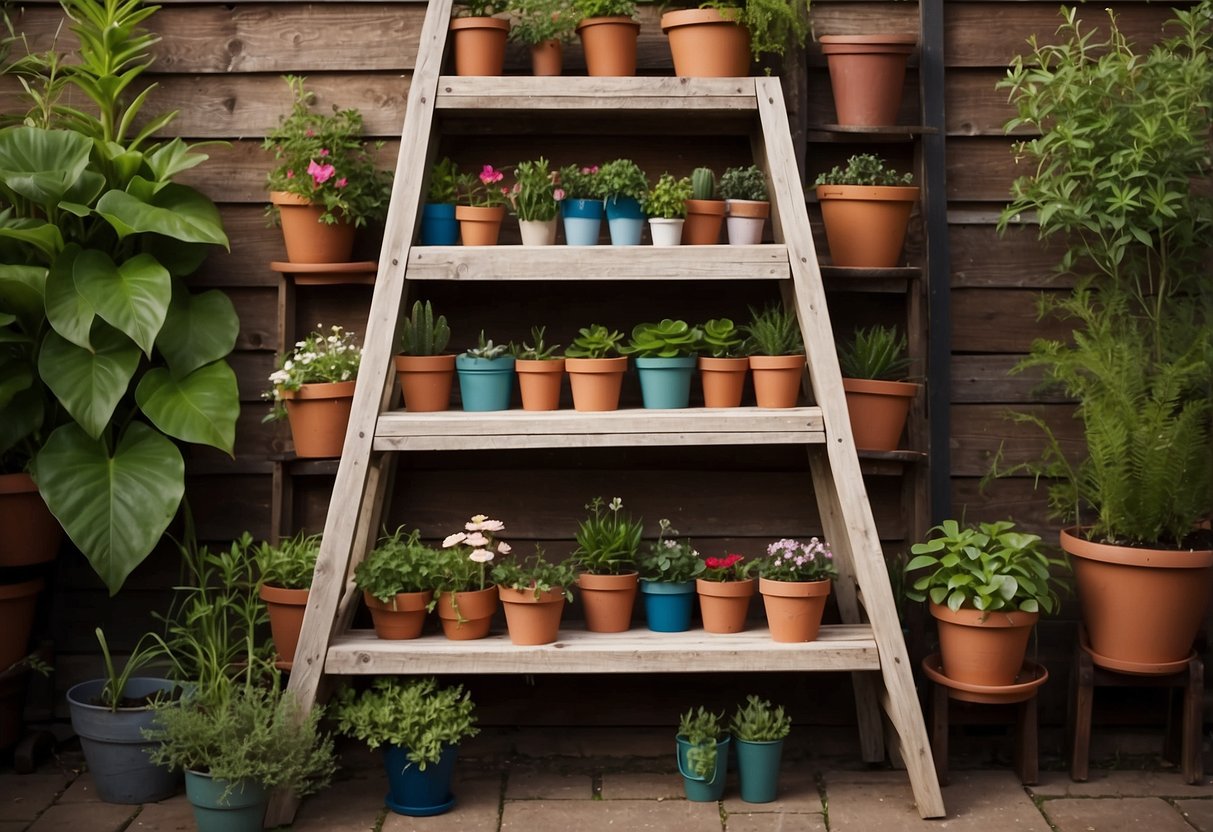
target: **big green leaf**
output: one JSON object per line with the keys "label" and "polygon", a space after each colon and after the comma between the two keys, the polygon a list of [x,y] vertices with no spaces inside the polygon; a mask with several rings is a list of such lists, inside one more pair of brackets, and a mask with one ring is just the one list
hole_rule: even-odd
{"label": "big green leaf", "polygon": [[0,132],[0,182],[5,188],[30,200],[46,210],[55,208],[87,168],[93,144],[87,137],[73,131],[47,129],[32,127],[15,127]]}
{"label": "big green leaf", "polygon": [[173,288],[173,296],[164,325],[155,344],[164,356],[175,377],[182,377],[203,366],[226,356],[234,349],[239,327],[239,319],[229,298],[216,289],[193,296],[182,282],[176,281]]}
{"label": "big green leaf", "polygon": [[108,587],[111,595],[116,594],[131,571],[147,557],[175,515],[184,492],[184,461],[174,443],[145,424],[131,423],[111,456],[104,441],[89,438],[76,424],[65,425],[54,431],[34,458],[31,469],[47,505]]}
{"label": "big green leaf", "polygon": [[68,412],[92,438],[97,438],[101,435],[128,386],[138,366],[140,358],[139,349],[125,335],[101,324],[93,332],[94,351],[84,349],[51,332],[45,337],[38,359],[39,374]]}
{"label": "big green leaf", "polygon": [[163,325],[172,293],[172,282],[169,273],[151,255],[139,254],[117,266],[104,254],[90,261],[95,261],[95,268],[85,270],[81,265],[87,250],[77,262],[75,270],[77,288],[102,319],[127,335],[150,357],[155,340]]}
{"label": "big green leaf", "polygon": [[112,268],[112,262],[105,253],[95,250],[83,250],[75,243],[67,246],[51,265],[45,285],[45,304],[47,317],[54,330],[65,339],[81,348],[92,349],[90,334],[97,312],[79,288],[79,280],[83,275],[105,269],[107,263]]}
{"label": "big green leaf", "polygon": [[0,264],[0,310],[15,315],[23,328],[28,332],[35,332],[44,317],[44,297],[47,268],[35,266]]}
{"label": "big green leaf", "polygon": [[146,162],[156,180],[163,181],[170,180],[180,173],[190,169],[210,158],[205,154],[197,152],[179,138],[174,139],[146,156]]}
{"label": "big green leaf", "polygon": [[15,394],[4,408],[3,416],[0,420],[0,456],[4,455],[17,443],[41,427],[44,417],[44,402],[39,389],[32,386]]}
{"label": "big green leaf", "polygon": [[145,202],[126,192],[111,191],[102,196],[97,205],[97,210],[114,228],[121,238],[144,232],[154,232],[186,242],[217,244],[228,248],[228,240],[223,230],[218,210],[212,201],[199,192],[184,185],[169,184]]}
{"label": "big green leaf", "polygon": [[183,378],[177,379],[165,368],[154,368],[144,375],[136,390],[136,401],[147,417],[163,432],[184,441],[208,445],[232,454],[236,421],[239,414],[239,400],[236,376],[226,362],[218,361],[196,370]]}
{"label": "big green leaf", "polygon": [[5,218],[0,224],[0,238],[31,245],[42,252],[48,262],[56,257],[65,245],[62,233],[56,225],[41,220],[30,218]]}

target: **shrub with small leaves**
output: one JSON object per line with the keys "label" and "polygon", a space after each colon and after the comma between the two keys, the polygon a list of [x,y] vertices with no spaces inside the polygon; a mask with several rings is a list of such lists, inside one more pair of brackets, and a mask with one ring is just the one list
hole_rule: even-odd
{"label": "shrub with small leaves", "polygon": [[511,0],[511,10],[512,19],[509,34],[510,40],[529,46],[537,45],[550,40],[567,41],[572,39],[578,20],[571,0]]}
{"label": "shrub with small leaves", "polygon": [[782,706],[773,707],[771,702],[756,695],[748,695],[745,704],[738,707],[731,719],[729,727],[730,733],[739,740],[750,742],[768,742],[784,739],[791,731],[791,718],[786,715]]}
{"label": "shrub with small leaves", "polygon": [[581,199],[598,200],[604,197],[600,168],[596,165],[590,166],[579,166],[574,164],[565,166],[560,169],[559,181],[566,194],[566,199]]}
{"label": "shrub with small leaves", "polygon": [[765,176],[760,168],[754,165],[742,167],[732,167],[727,169],[720,178],[719,187],[719,192],[722,198],[727,199],[762,201],[768,201],[768,194]]}
{"label": "shrub with small leaves", "polygon": [[348,686],[338,695],[331,709],[340,732],[364,742],[373,750],[384,744],[407,749],[407,757],[423,772],[429,765],[438,763],[443,749],[476,735],[474,704],[460,685],[441,689],[434,677],[425,677],[406,681],[397,677],[377,678],[370,688],[360,694]]}
{"label": "shrub with small leaves", "polygon": [[691,179],[684,177],[677,179],[668,173],[663,173],[642,200],[642,208],[648,217],[672,219],[686,216],[686,200],[692,197]]}
{"label": "shrub with small leaves", "polygon": [[573,599],[571,588],[576,579],[576,568],[571,560],[552,562],[545,559],[542,549],[536,545],[535,555],[520,561],[516,560],[504,560],[496,564],[492,571],[492,580],[499,586],[522,591],[533,591],[535,599],[545,592],[560,590],[570,603]]}
{"label": "shrub with small leaves", "polygon": [[394,532],[381,538],[375,547],[355,569],[354,580],[356,587],[385,603],[391,603],[397,594],[433,590],[441,554],[437,549],[421,543],[419,529],[405,535],[403,527],[398,527]]}
{"label": "shrub with small leaves", "polygon": [[663,517],[659,522],[660,530],[658,538],[638,559],[641,580],[669,583],[684,583],[695,579],[704,572],[706,565],[699,553],[691,544],[690,540],[678,540],[678,530],[672,528],[669,520]]}
{"label": "shrub with small leaves", "polygon": [[723,713],[715,714],[701,706],[689,710],[681,715],[677,735],[692,746],[687,753],[687,760],[692,774],[698,777],[708,779],[712,777],[716,769],[716,765],[718,745],[726,736],[723,726]]}
{"label": "shrub with small leaves", "polygon": [[598,17],[611,17],[618,16],[633,17],[636,13],[636,3],[632,0],[575,0],[574,7],[576,13],[580,20]]}
{"label": "shrub with small leaves", "polygon": [[814,185],[895,186],[907,186],[912,184],[912,173],[901,174],[886,166],[885,160],[874,154],[857,154],[850,157],[845,168],[835,166],[828,172],[820,174],[816,180]]}
{"label": "shrub with small leaves", "polygon": [[608,201],[620,198],[631,198],[642,201],[648,192],[648,182],[644,172],[636,163],[628,159],[616,159],[603,165],[599,173],[603,195]]}

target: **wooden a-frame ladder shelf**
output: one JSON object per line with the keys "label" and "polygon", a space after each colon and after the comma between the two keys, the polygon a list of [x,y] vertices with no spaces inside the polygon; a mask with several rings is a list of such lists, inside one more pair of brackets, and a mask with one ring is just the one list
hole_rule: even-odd
{"label": "wooden a-frame ladder shelf", "polygon": [[[307,712],[327,696],[334,676],[356,674],[431,673],[614,673],[724,671],[850,671],[855,689],[861,751],[866,762],[885,759],[883,710],[922,817],[942,817],[945,811],[894,600],[852,438],[822,282],[779,81],[774,78],[460,78],[440,75],[452,0],[429,0],[411,85],[385,236],[365,338],[362,366],[289,687]],[[840,574],[835,593],[844,624],[823,627],[819,640],[804,644],[776,644],[763,630],[723,637],[700,632],[666,634],[637,631],[613,635],[566,630],[557,644],[517,648],[502,637],[451,643],[437,636],[392,643],[349,629],[358,598],[350,576],[374,543],[397,453],[414,450],[661,445],[743,445],[757,443],[803,444],[806,450],[824,534],[831,543]],[[763,409],[528,413],[524,412],[415,414],[389,410],[395,381],[390,361],[408,280],[777,280],[799,320],[806,347],[810,406],[778,411]],[[649,120],[709,115],[749,132],[755,162],[768,172],[775,244],[743,247],[412,247],[426,174],[436,152],[438,119],[488,111],[570,117],[590,111]],[[297,805],[293,795],[278,794],[267,813],[267,826],[290,821]]]}

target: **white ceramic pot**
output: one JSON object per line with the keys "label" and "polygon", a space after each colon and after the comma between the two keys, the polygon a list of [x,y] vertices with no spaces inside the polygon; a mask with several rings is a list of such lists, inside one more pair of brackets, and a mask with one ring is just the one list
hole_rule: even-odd
{"label": "white ceramic pot", "polygon": [[681,244],[682,231],[685,220],[681,218],[668,219],[662,218],[650,218],[649,222],[653,246],[677,246]]}
{"label": "white ceramic pot", "polygon": [[523,245],[535,246],[548,245],[555,245],[558,222],[557,217],[547,221],[531,221],[519,220],[519,226]]}

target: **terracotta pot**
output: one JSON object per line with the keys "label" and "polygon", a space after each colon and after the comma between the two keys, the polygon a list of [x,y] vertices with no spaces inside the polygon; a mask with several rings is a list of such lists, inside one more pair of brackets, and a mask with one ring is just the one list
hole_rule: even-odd
{"label": "terracotta pot", "polygon": [[581,593],[581,600],[585,614],[587,629],[591,632],[610,633],[630,630],[633,606],[638,588],[638,571],[619,575],[597,575],[586,573],[579,575],[577,583]]}
{"label": "terracotta pot", "polygon": [[530,50],[532,65],[532,74],[536,76],[550,77],[562,75],[563,45],[559,40],[553,39],[531,46]]}
{"label": "terracotta pot", "polygon": [[796,643],[813,641],[817,638],[826,602],[833,583],[829,579],[810,582],[777,581],[759,578],[759,590],[763,597],[766,616],[772,639],[777,642]]}
{"label": "terracotta pot", "polygon": [[920,386],[916,383],[844,378],[843,383],[851,427],[857,449],[887,451],[896,450],[907,419],[910,406]]}
{"label": "terracotta pot", "polygon": [[683,228],[682,241],[683,245],[714,245],[719,243],[721,229],[723,224],[726,206],[724,200],[703,200],[689,199],[685,202],[687,210],[686,220]]}
{"label": "terracotta pot", "polygon": [[555,244],[559,219],[555,218],[547,221],[530,220],[519,220],[519,227],[522,244],[530,246],[549,246]]}
{"label": "terracotta pot", "polygon": [[340,457],[342,451],[352,405],[355,381],[329,383],[303,384],[298,391],[287,390],[283,393],[297,458],[311,458]]}
{"label": "terracotta pot", "polygon": [[729,245],[754,245],[761,244],[766,221],[770,211],[770,203],[765,201],[743,200],[730,199],[726,201],[727,218],[726,223],[728,241]]}
{"label": "terracotta pot", "polygon": [[1207,609],[1213,581],[1213,550],[1179,551],[1127,547],[1088,541],[1074,528],[1060,531],[1060,546],[1071,556],[1082,614],[1094,663],[1111,669],[1145,675],[1176,672],[1186,663]]}
{"label": "terracotta pot", "polygon": [[558,409],[566,359],[533,360],[525,359],[516,359],[515,368],[518,378],[523,410],[534,411],[552,411]]}
{"label": "terracotta pot", "polygon": [[377,637],[384,640],[405,640],[418,638],[421,634],[427,616],[427,607],[433,596],[433,591],[425,591],[397,593],[391,602],[384,602],[364,590],[363,597],[370,614]]}
{"label": "terracotta pot", "polygon": [[56,557],[63,534],[61,527],[44,502],[32,478],[26,473],[0,474],[0,562],[0,567],[27,566],[51,561]]}
{"label": "terracotta pot", "polygon": [[290,589],[269,585],[262,585],[260,589],[260,597],[265,603],[269,615],[271,634],[275,650],[281,662],[288,663],[293,662],[297,647],[305,611],[309,596],[309,589]]}
{"label": "terracotta pot", "polygon": [[802,354],[781,356],[768,356],[754,355],[749,357],[749,365],[752,371],[757,407],[787,408],[796,406],[800,392],[802,378],[806,365],[806,357]]}
{"label": "terracotta pot", "polygon": [[668,35],[675,75],[681,77],[739,77],[748,75],[750,67],[750,33],[734,19],[723,17],[719,9],[703,8],[667,12],[661,16],[661,30]]}
{"label": "terracotta pot", "polygon": [[735,358],[716,358],[701,356],[698,360],[704,396],[704,406],[709,408],[722,407],[736,407],[740,406],[744,388],[746,373],[749,367],[749,359],[745,357]]}
{"label": "terracotta pot", "polygon": [[455,74],[459,76],[500,76],[503,71],[507,38],[510,25],[509,20],[489,17],[465,17],[452,19],[450,24],[453,40]]}
{"label": "terracotta pot", "polygon": [[319,218],[324,212],[323,208],[293,194],[274,191],[269,194],[271,202],[278,208],[288,260],[292,263],[309,264],[327,264],[345,262],[351,260],[355,237],[355,228],[351,223],[343,222],[328,224],[321,222]]}
{"label": "terracotta pot", "polygon": [[850,126],[890,126],[896,124],[901,103],[907,60],[917,42],[916,35],[879,34],[875,35],[824,35],[819,38],[828,65],[838,124]]}
{"label": "terracotta pot", "polygon": [[488,635],[493,617],[498,607],[498,594],[496,586],[491,586],[486,589],[453,593],[445,592],[438,595],[437,609],[445,636],[451,640],[471,640],[483,638]]}
{"label": "terracotta pot", "polygon": [[26,656],[39,594],[45,585],[42,578],[15,584],[0,584],[0,672],[6,670],[13,664]]}
{"label": "terracotta pot", "polygon": [[634,76],[636,72],[637,41],[641,25],[629,17],[621,16],[610,16],[583,19],[576,28],[584,50],[588,76]]}
{"label": "terracotta pot", "polygon": [[568,371],[574,407],[578,411],[588,412],[617,410],[618,406],[623,376],[627,367],[627,357],[612,357],[599,359],[565,358],[565,366]]}
{"label": "terracotta pot", "polygon": [[896,266],[899,262],[910,216],[920,190],[913,186],[879,186],[819,185],[816,189],[822,212],[832,264],[844,267],[885,268]]}
{"label": "terracotta pot", "polygon": [[501,225],[505,215],[505,206],[482,207],[464,206],[456,206],[456,217],[459,221],[462,246],[492,246],[497,244]]}
{"label": "terracotta pot", "polygon": [[699,599],[704,628],[708,632],[722,634],[741,632],[746,628],[746,617],[750,601],[755,589],[754,579],[739,581],[711,581],[696,578],[696,589]]}
{"label": "terracotta pot", "polygon": [[537,645],[553,643],[557,640],[565,599],[562,590],[556,589],[536,595],[533,590],[522,590],[499,587],[499,595],[505,612],[510,641],[517,645]]}
{"label": "terracotta pot", "polygon": [[393,358],[402,391],[404,407],[411,412],[437,412],[449,409],[455,369],[455,354],[433,356],[414,356],[398,355]]}
{"label": "terracotta pot", "polygon": [[1040,614],[1014,611],[988,613],[965,606],[954,612],[945,605],[929,603],[930,613],[937,621],[944,674],[950,679],[969,684],[989,686],[1005,686],[1013,684],[1023,665],[1029,637]]}

